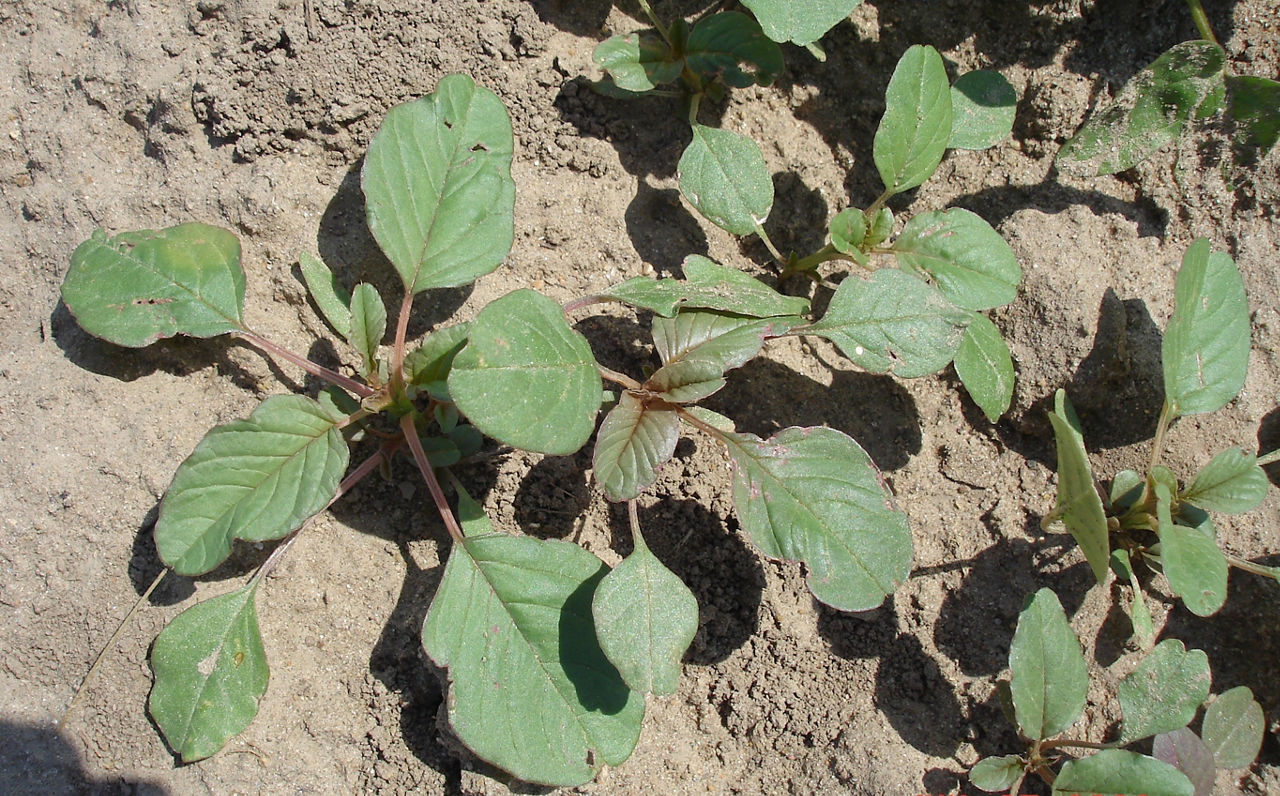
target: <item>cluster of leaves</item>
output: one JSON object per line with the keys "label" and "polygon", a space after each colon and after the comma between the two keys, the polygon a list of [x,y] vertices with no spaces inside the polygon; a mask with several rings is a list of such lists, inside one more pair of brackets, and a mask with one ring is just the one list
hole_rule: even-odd
{"label": "cluster of leaves", "polygon": [[1224,51],[1213,34],[1198,0],[1187,1],[1203,38],[1174,45],[1134,77],[1113,101],[1096,112],[1059,151],[1056,162],[1065,171],[1082,175],[1106,175],[1130,169],[1176,139],[1194,122],[1204,122],[1224,110],[1235,126],[1234,141],[1238,161],[1250,151],[1265,155],[1280,139],[1280,82],[1261,77],[1231,74]]}
{"label": "cluster of leaves", "polygon": [[[1026,754],[983,758],[969,771],[972,784],[984,790],[1017,793],[1026,774],[1036,773],[1052,785],[1054,795],[1079,793],[1144,794],[1151,796],[1209,796],[1217,769],[1247,768],[1259,753],[1265,725],[1263,713],[1248,687],[1236,687],[1214,697],[1204,712],[1199,735],[1188,727],[1210,694],[1212,676],[1206,655],[1201,650],[1187,650],[1180,640],[1167,639],[1156,645],[1115,689],[1123,717],[1116,741],[1103,743],[1074,739],[1061,735],[1081,718],[1089,687],[1088,667],[1079,642],[1054,592],[1043,588],[1028,599],[1020,615],[1009,652],[1010,679],[999,687],[1002,708],[1028,745]],[[1151,756],[1123,748],[1153,737]],[[1091,755],[1063,760],[1064,749],[1091,750]]]}
{"label": "cluster of leaves", "polygon": [[1241,276],[1229,255],[1211,251],[1208,241],[1202,238],[1189,246],[1176,279],[1175,308],[1161,345],[1165,395],[1146,476],[1130,470],[1118,472],[1107,489],[1095,484],[1078,419],[1064,391],[1059,390],[1050,416],[1057,442],[1058,480],[1056,507],[1043,521],[1044,526],[1061,520],[1080,546],[1099,584],[1105,581],[1109,567],[1134,590],[1129,612],[1136,635],[1147,641],[1152,635],[1152,623],[1135,569],[1142,565],[1162,572],[1170,589],[1194,613],[1203,617],[1215,613],[1225,602],[1229,564],[1271,577],[1280,576],[1280,570],[1226,555],[1218,545],[1210,511],[1233,514],[1251,511],[1263,501],[1269,482],[1261,466],[1275,459],[1276,453],[1261,457],[1235,446],[1215,456],[1183,486],[1169,468],[1160,464],[1166,433],[1175,418],[1216,411],[1238,395],[1244,384],[1250,347],[1250,317]]}

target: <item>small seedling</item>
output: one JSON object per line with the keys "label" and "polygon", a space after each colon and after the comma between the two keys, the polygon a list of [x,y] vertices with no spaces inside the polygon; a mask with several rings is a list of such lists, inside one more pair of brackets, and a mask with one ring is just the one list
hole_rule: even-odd
{"label": "small seedling", "polygon": [[[831,428],[787,428],[767,439],[735,431],[732,421],[695,405],[724,387],[730,372],[758,354],[767,340],[786,334],[867,335],[865,355],[893,356],[886,341],[906,332],[867,295],[811,324],[808,299],[784,295],[737,270],[690,256],[682,280],[637,278],[563,306],[531,290],[517,290],[486,305],[470,323],[441,326],[410,351],[405,340],[413,297],[429,289],[463,285],[498,267],[513,241],[512,132],[502,102],[464,76],[450,76],[428,97],[393,108],[370,144],[361,176],[370,230],[404,284],[390,352],[382,347],[389,317],[376,289],[363,283],[347,294],[323,262],[303,255],[301,272],[319,311],[355,352],[354,377],[322,367],[271,342],[245,325],[239,243],[230,232],[202,224],[92,237],[76,250],[63,285],[63,300],[86,331],[120,345],[140,347],[176,333],[205,338],[228,333],[329,383],[318,399],[296,394],[268,398],[244,420],[213,428],[179,467],[160,507],[154,536],[161,560],[177,575],[204,576],[228,558],[236,541],[281,541],[244,586],[189,608],[171,621],[154,643],[150,712],[168,744],[184,762],[211,756],[254,719],[269,674],[257,622],[257,588],[308,522],[402,450],[411,454],[451,540],[448,563],[421,630],[426,653],[448,672],[447,718],[451,731],[477,755],[527,782],[574,786],[627,759],[638,737],[647,694],[671,694],[697,626],[697,604],[690,590],[647,549],[634,503],[674,453],[678,436],[696,430],[725,447],[733,467],[733,501],[741,526],[765,556],[803,562],[814,597],[839,610],[873,609],[907,577],[912,554],[907,522],[875,465],[855,440]],[[494,532],[482,511],[445,469],[481,448],[484,435],[514,448],[554,455],[578,451],[595,434],[593,470],[607,498],[626,502],[634,551],[614,570],[577,545]],[[601,302],[622,302],[653,313],[653,342],[661,365],[641,380],[604,368],[569,321],[575,313]],[[899,292],[908,275],[892,271],[867,289]],[[376,449],[348,473],[350,449],[376,439]],[[436,471],[447,473],[458,499],[455,516]],[[612,405],[597,430],[597,417],[606,399]],[[606,395],[601,377],[621,388]]]}
{"label": "small seedling", "polygon": [[[1043,588],[1029,598],[1020,615],[1009,653],[1010,680],[999,687],[1002,708],[1028,746],[1026,754],[984,758],[968,772],[972,784],[986,791],[1018,793],[1025,775],[1036,773],[1052,786],[1055,796],[1078,793],[1143,794],[1150,796],[1188,796],[1211,793],[1216,770],[1245,768],[1252,763],[1260,750],[1265,722],[1263,712],[1247,687],[1236,687],[1214,698],[1205,711],[1199,736],[1188,728],[1211,689],[1211,673],[1205,652],[1186,649],[1180,640],[1162,640],[1116,688],[1123,719],[1116,740],[1103,743],[1063,736],[1082,716],[1089,686],[1088,669],[1079,643],[1054,592]],[[1153,752],[1149,756],[1124,748],[1153,736]],[[1064,750],[1095,750],[1092,755],[1066,759]]]}
{"label": "small seedling", "polygon": [[1176,280],[1174,311],[1163,339],[1162,358],[1165,394],[1146,476],[1127,470],[1117,473],[1108,490],[1096,484],[1084,445],[1080,423],[1064,391],[1058,390],[1050,417],[1057,443],[1058,479],[1056,508],[1041,521],[1044,529],[1061,520],[1080,546],[1099,584],[1104,583],[1109,567],[1134,588],[1130,616],[1135,632],[1145,640],[1152,636],[1151,619],[1134,568],[1140,562],[1163,572],[1170,589],[1192,612],[1203,617],[1215,613],[1226,599],[1228,565],[1277,579],[1280,571],[1224,553],[1218,545],[1210,511],[1234,514],[1256,509],[1267,493],[1268,480],[1261,467],[1280,457],[1276,451],[1261,457],[1234,446],[1218,454],[1184,485],[1160,462],[1168,429],[1177,417],[1217,411],[1238,395],[1244,384],[1250,347],[1250,316],[1241,277],[1229,255],[1211,251],[1208,240],[1200,239],[1188,248]]}

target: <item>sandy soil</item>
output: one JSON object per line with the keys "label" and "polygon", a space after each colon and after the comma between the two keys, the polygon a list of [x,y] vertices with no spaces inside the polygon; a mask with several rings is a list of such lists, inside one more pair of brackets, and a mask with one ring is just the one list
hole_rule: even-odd
{"label": "sandy soil", "polygon": [[[0,12],[0,614],[0,791],[8,793],[506,793],[507,787],[458,757],[436,722],[442,686],[419,648],[418,631],[446,555],[445,535],[410,467],[364,485],[300,539],[258,602],[273,678],[256,722],[214,759],[178,768],[145,714],[148,645],[165,622],[195,599],[219,593],[263,555],[249,548],[208,579],[169,579],[130,626],[62,732],[52,729],[96,652],[160,567],[149,538],[157,504],[174,470],[210,426],[246,415],[264,395],[315,387],[294,370],[273,371],[256,351],[218,341],[173,340],[132,352],[90,339],[57,302],[70,251],[97,226],[114,231],[200,220],[233,228],[244,241],[249,323],[286,345],[328,362],[351,361],[309,307],[294,265],[299,251],[318,253],[347,281],[394,282],[364,227],[357,168],[369,138],[390,105],[430,92],[441,75],[464,70],[504,98],[516,126],[517,239],[505,267],[475,286],[417,302],[413,333],[519,287],[532,286],[561,301],[640,274],[675,272],[688,252],[765,274],[767,253],[705,224],[678,199],[673,170],[689,132],[668,100],[623,104],[587,92],[591,48],[609,31],[639,27],[634,7],[563,0],[112,0],[9,1]],[[910,43],[937,45],[953,75],[979,66],[1002,71],[1022,97],[1012,139],[990,152],[954,152],[925,188],[894,201],[898,211],[964,206],[995,224],[1015,249],[1027,278],[1017,301],[994,317],[1013,346],[1019,379],[1014,410],[994,426],[963,396],[952,372],[909,382],[859,373],[823,342],[774,344],[710,404],[761,435],[791,424],[828,424],[854,435],[884,469],[914,527],[914,576],[878,611],[850,617],[814,604],[799,566],[763,561],[740,535],[729,504],[727,463],[710,440],[684,442],[641,508],[651,547],[698,595],[701,621],[678,694],[651,703],[635,756],[582,793],[972,793],[963,772],[980,756],[1018,751],[993,697],[1022,599],[1041,585],[1056,589],[1099,668],[1081,733],[1096,740],[1118,719],[1107,689],[1135,663],[1126,625],[1068,537],[1038,531],[1055,483],[1042,402],[1062,385],[1078,404],[1099,472],[1143,464],[1161,397],[1158,351],[1181,251],[1200,235],[1237,258],[1255,315],[1249,384],[1226,410],[1176,424],[1168,463],[1185,475],[1226,444],[1270,448],[1280,442],[1280,266],[1275,153],[1248,174],[1224,173],[1221,137],[1194,136],[1119,178],[1069,179],[1052,170],[1052,156],[1088,112],[1168,46],[1196,35],[1181,1],[930,2],[879,0],[826,36],[826,64],[793,47],[777,86],[738,92],[706,117],[761,141],[779,193],[768,229],[780,247],[815,248],[831,212],[868,203],[879,189],[870,148],[891,66]],[[1218,780],[1219,792],[1280,793],[1277,584],[1234,575],[1227,607],[1213,619],[1195,619],[1153,584],[1157,623],[1211,657],[1217,690],[1250,685],[1272,722],[1259,764]],[[627,551],[622,516],[589,480],[589,453],[563,458],[505,454],[461,471],[501,529],[574,539],[612,563]],[[1280,67],[1274,0],[1207,3],[1235,71],[1275,78]],[[1220,523],[1223,546],[1243,557],[1267,557],[1280,548],[1280,493],[1273,490],[1260,510]],[[600,358],[635,371],[649,357],[642,328],[624,313],[583,324]],[[705,2],[658,2],[660,14],[695,13]]]}

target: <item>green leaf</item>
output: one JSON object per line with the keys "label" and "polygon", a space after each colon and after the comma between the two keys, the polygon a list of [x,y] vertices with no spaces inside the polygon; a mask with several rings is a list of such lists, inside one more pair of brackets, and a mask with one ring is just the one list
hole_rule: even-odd
{"label": "green leaf", "polygon": [[731,419],[713,411],[699,406],[687,406],[682,408],[682,412],[692,416],[697,420],[713,428],[723,432],[731,433],[737,430],[735,424]]}
{"label": "green leaf", "polygon": [[[1162,569],[1172,591],[1181,597],[1188,609],[1198,616],[1210,616],[1222,607],[1226,597],[1228,568],[1226,560],[1215,541],[1197,530],[1166,522],[1162,518],[1160,523],[1161,561]],[[1159,485],[1157,491],[1162,491],[1164,487]]]}
{"label": "green leaf", "polygon": [[1238,448],[1229,448],[1216,455],[1201,471],[1196,474],[1180,498],[1204,509],[1230,514],[1244,513],[1257,507],[1265,497],[1269,482],[1263,469],[1257,465],[1255,455]]}
{"label": "green leaf", "polygon": [[637,740],[644,711],[644,697],[630,690],[600,648],[591,610],[594,593],[609,569],[584,549],[565,542],[487,534],[487,522],[475,518],[478,507],[459,507],[467,535],[463,543],[455,543],[424,623],[422,639],[425,650],[437,665],[449,669],[448,720],[453,733],[478,756],[528,782],[553,786],[573,786],[589,782],[604,765],[618,765],[629,756]]}
{"label": "green leaf", "polygon": [[468,344],[455,356],[448,380],[449,391],[461,412],[483,433],[515,448],[551,454],[568,454],[582,448],[594,429],[596,415],[601,402],[602,386],[590,348],[583,336],[570,327],[557,303],[531,290],[518,290],[488,304],[471,324]]}
{"label": "green leaf", "polygon": [[988,792],[997,792],[1009,789],[1024,775],[1025,763],[1022,758],[1016,755],[999,756],[980,759],[969,771],[969,780],[975,787]]}
{"label": "green leaf", "polygon": [[894,220],[892,211],[886,207],[881,207],[868,226],[864,242],[866,246],[877,246],[889,237],[893,230]]}
{"label": "green leaf", "polygon": [[163,562],[182,575],[200,575],[212,570],[229,555],[233,538],[258,541],[280,538],[299,528],[304,521],[325,508],[335,494],[348,463],[348,449],[334,418],[316,402],[300,395],[272,396],[257,407],[247,419],[212,428],[177,470],[160,507],[155,532],[156,547]]}
{"label": "green leaf", "polygon": [[958,376],[968,392],[990,421],[994,424],[1010,406],[1014,383],[1014,373],[1012,359],[1008,348],[995,325],[985,316],[975,313],[965,331],[964,336],[954,358],[954,365]]}
{"label": "green leaf", "polygon": [[635,498],[656,479],[658,469],[670,459],[674,452],[678,438],[679,422],[675,409],[659,401],[652,405],[629,391],[623,391],[618,402],[601,423],[593,456],[593,467],[596,478],[610,500],[621,501]]}
{"label": "green leaf", "polygon": [[408,354],[405,359],[406,378],[409,384],[426,392],[437,400],[452,401],[447,386],[447,380],[457,353],[466,345],[470,324],[464,323],[437,329],[426,338],[421,346]]}
{"label": "green leaf", "polygon": [[903,268],[928,275],[947,299],[964,309],[982,310],[1005,305],[1014,299],[1022,274],[1012,249],[987,222],[969,211],[958,208],[940,212],[925,212],[912,217],[893,244],[893,250]]}
{"label": "green leaf", "polygon": [[633,33],[625,36],[614,36],[599,44],[593,51],[592,58],[597,66],[607,72],[616,86],[629,92],[645,92],[679,79],[683,65],[673,59],[670,49],[662,39],[656,35]]}
{"label": "green leaf", "polygon": [[802,46],[815,42],[834,26],[848,17],[861,0],[744,0],[743,5],[751,10],[770,39],[776,42],[789,42]]}
{"label": "green leaf", "polygon": [[825,316],[804,331],[831,339],[848,358],[866,370],[875,373],[891,372],[903,378],[912,378],[937,372],[952,361],[962,342],[964,330],[973,316],[949,302],[935,288],[904,272],[892,269],[879,269],[866,278],[853,273],[841,282],[831,300]]}
{"label": "green leaf", "polygon": [[1114,507],[1121,511],[1125,511],[1132,507],[1141,496],[1145,485],[1145,479],[1135,471],[1126,469],[1117,472],[1112,482],[1109,492],[1109,500]]}
{"label": "green leaf", "polygon": [[387,326],[387,312],[380,296],[374,287],[366,283],[357,284],[353,293],[350,307],[351,315],[349,342],[361,354],[363,361],[361,375],[367,379],[377,371],[377,353]]}
{"label": "green leaf", "polygon": [[1209,696],[1211,676],[1207,655],[1201,650],[1186,650],[1181,640],[1167,639],[1158,644],[1141,662],[1134,671],[1119,683],[1117,691],[1123,717],[1120,740],[1125,743],[1185,727],[1193,718],[1200,704]]}
{"label": "green leaf", "polygon": [[243,328],[242,311],[245,286],[238,239],[227,230],[191,222],[159,231],[143,230],[123,233],[109,239],[101,229],[74,250],[61,290],[62,299],[81,327],[98,338],[127,347],[141,347],[178,334],[207,338]]}
{"label": "green leaf", "polygon": [[848,208],[832,218],[829,224],[828,233],[832,246],[839,252],[865,260],[866,257],[861,248],[867,233],[867,222],[863,211],[856,208]]}
{"label": "green leaf", "polygon": [[950,89],[953,122],[947,146],[953,148],[981,150],[994,146],[1010,134],[1015,116],[1017,101],[1017,95],[1011,84],[996,71],[977,70],[966,73],[957,79]]}
{"label": "green leaf", "polygon": [[268,683],[268,667],[258,627],[255,606],[256,582],[193,606],[176,616],[155,639],[151,656],[155,680],[148,702],[149,712],[174,752],[187,764],[213,755],[252,721]]}
{"label": "green leaf", "polygon": [[1045,587],[1029,598],[1021,613],[1010,648],[1011,692],[1018,726],[1031,740],[1042,740],[1057,734],[1075,722],[1082,713],[1088,688],[1088,673],[1080,645],[1054,592]]}
{"label": "green leaf", "polygon": [[1154,637],[1153,623],[1138,579],[1133,571],[1131,555],[1125,548],[1119,548],[1111,552],[1111,568],[1132,587],[1133,593],[1129,609],[1129,615],[1133,631],[1142,646],[1148,646]]}
{"label": "green leaf", "polygon": [[1223,90],[1223,68],[1226,55],[1218,45],[1203,39],[1175,45],[1130,81],[1112,103],[1089,119],[1062,148],[1055,159],[1059,169],[1082,176],[1113,174],[1131,168],[1161,148],[1176,140],[1191,116],[1204,117],[1220,103]]}
{"label": "green leaf", "polygon": [[750,235],[769,216],[774,198],[772,179],[759,148],[751,138],[729,131],[692,124],[693,138],[680,157],[677,168],[680,192],[699,213],[718,226],[737,235]]}
{"label": "green leaf", "polygon": [[1058,475],[1057,496],[1054,515],[1062,520],[1081,548],[1099,585],[1105,582],[1110,552],[1109,534],[1104,507],[1096,488],[1077,419],[1064,390],[1059,389],[1055,395],[1055,411],[1048,414],[1054,430],[1057,451]]}
{"label": "green leaf", "polygon": [[898,509],[871,458],[854,440],[833,428],[787,428],[765,441],[748,434],[721,434],[733,464],[733,492],[735,509],[743,528],[762,552],[769,557],[801,561],[808,567],[808,587],[818,600],[839,610],[856,611],[873,609],[908,576],[911,558],[911,539],[905,514]]}
{"label": "green leaf", "polygon": [[653,334],[656,347],[664,365],[647,380],[646,388],[659,392],[665,400],[675,403],[698,401],[714,393],[725,385],[725,372],[745,364],[758,353],[766,339],[782,335],[801,321],[795,318],[750,319],[704,311],[680,312],[673,318],[654,318]]}
{"label": "green leaf", "polygon": [[327,265],[309,253],[304,252],[299,255],[299,267],[308,291],[320,312],[334,331],[344,339],[348,338],[350,327],[350,297]]}
{"label": "green leaf", "polygon": [[432,288],[462,286],[497,268],[509,251],[514,237],[514,183],[510,175],[513,146],[512,126],[500,98],[465,75],[451,75],[440,80],[434,94],[391,108],[369,146],[362,171],[362,186],[366,197],[368,228],[412,295]]}
{"label": "green leaf", "polygon": [[701,255],[688,255],[683,264],[685,280],[634,277],[610,288],[601,295],[667,317],[673,317],[680,308],[695,308],[715,310],[759,318],[806,314],[810,303],[803,297],[783,295],[756,279],[737,269],[722,266]]}
{"label": "green leaf", "polygon": [[1194,796],[1194,788],[1186,776],[1167,763],[1136,753],[1118,749],[1105,749],[1091,756],[1066,762],[1053,783],[1053,796],[1076,796],[1080,794],[1106,794],[1110,796]]}
{"label": "green leaf", "polygon": [[873,140],[873,157],[883,182],[889,192],[898,193],[920,185],[936,170],[946,150],[953,123],[949,84],[941,58],[936,50],[929,46],[913,45],[899,60],[886,91],[886,109]]}
{"label": "green leaf", "polygon": [[1266,724],[1264,713],[1247,686],[1238,686],[1216,697],[1206,710],[1202,726],[1201,735],[1206,745],[1213,754],[1217,767],[1225,769],[1239,769],[1249,767],[1257,756],[1260,749]]}
{"label": "green leaf", "polygon": [[1237,124],[1245,142],[1259,148],[1264,156],[1280,139],[1280,82],[1255,76],[1226,76],[1226,84],[1230,97],[1230,114]]}
{"label": "green leaf", "polygon": [[681,672],[680,660],[695,636],[698,626],[698,607],[695,597],[684,583],[655,557],[636,532],[634,551],[603,579],[596,590],[592,606],[599,642],[605,654],[617,668],[629,687],[638,692],[664,696],[675,692]]}
{"label": "green leaf", "polygon": [[1208,240],[1201,238],[1191,245],[1185,255],[1176,281],[1174,312],[1163,339],[1162,360],[1166,399],[1178,416],[1216,411],[1238,395],[1244,384],[1250,347],[1249,311],[1242,279],[1233,261],[1225,253],[1211,252]]}
{"label": "green leaf", "polygon": [[1188,728],[1184,727],[1173,731],[1156,735],[1153,741],[1152,756],[1175,767],[1184,774],[1193,785],[1195,796],[1211,796],[1216,774],[1216,769],[1213,754],[1198,736]]}
{"label": "green leaf", "polygon": [[768,86],[782,72],[784,65],[780,48],[764,34],[756,20],[737,12],[722,12],[703,18],[695,24],[689,34],[685,48],[686,65],[694,72],[708,81],[718,78],[730,87],[743,88],[753,85]]}

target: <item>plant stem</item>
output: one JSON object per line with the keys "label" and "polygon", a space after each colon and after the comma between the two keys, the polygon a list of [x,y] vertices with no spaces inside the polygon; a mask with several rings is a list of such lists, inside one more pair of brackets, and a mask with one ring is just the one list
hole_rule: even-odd
{"label": "plant stem", "polygon": [[852,257],[839,251],[832,244],[827,244],[820,250],[797,260],[787,268],[785,273],[795,273],[813,270],[822,263],[834,260],[840,260],[850,262],[868,270],[873,270],[870,265],[864,265]]}
{"label": "plant stem", "polygon": [[762,225],[760,221],[755,221],[754,224],[756,233],[760,238],[770,253],[775,259],[779,263],[785,267],[787,263],[786,259],[772,242]]}
{"label": "plant stem", "polygon": [[674,49],[674,45],[671,39],[669,30],[660,21],[652,9],[647,0],[638,0],[639,4],[646,15],[670,48]]}
{"label": "plant stem", "polygon": [[886,189],[881,195],[877,197],[871,205],[864,211],[864,216],[869,230],[879,211],[893,194],[890,190]]}
{"label": "plant stem", "polygon": [[626,375],[612,370],[596,362],[596,368],[599,374],[605,379],[619,385],[631,390],[643,390],[643,385]]}
{"label": "plant stem", "polygon": [[724,432],[707,423],[681,407],[677,406],[677,413],[680,418],[696,428],[711,436],[719,441],[724,442]]}
{"label": "plant stem", "polygon": [[571,300],[562,305],[562,313],[567,316],[576,311],[595,304],[610,303],[618,300],[599,294],[595,294]]}
{"label": "plant stem", "polygon": [[635,550],[642,550],[646,548],[641,532],[638,518],[637,503],[635,499],[627,500],[628,518],[633,540],[633,546]]}
{"label": "plant stem", "polygon": [[1175,416],[1176,411],[1172,405],[1166,400],[1163,404],[1152,446],[1151,455],[1148,468],[1148,473],[1158,464],[1163,450],[1166,434],[1171,423]]}
{"label": "plant stem", "polygon": [[1119,747],[1120,743],[1101,743],[1070,739],[1052,739],[1044,742],[1041,746],[1041,751],[1045,751],[1060,748],[1081,748],[1099,750],[1115,748]]}
{"label": "plant stem", "polygon": [[375,391],[369,386],[331,370],[274,343],[257,333],[247,329],[241,329],[231,334],[263,350],[270,356],[277,357],[294,365],[314,376],[339,387],[362,398],[370,397]]}
{"label": "plant stem", "polygon": [[1187,0],[1187,4],[1196,27],[1202,38],[1217,45],[1221,46],[1214,34],[1200,0]]}
{"label": "plant stem", "polygon": [[452,540],[459,544],[463,543],[464,537],[460,527],[448,503],[422,446],[413,421],[413,414],[406,414],[401,419],[401,429],[415,461],[436,506],[438,512]]}
{"label": "plant stem", "polygon": [[76,689],[71,700],[56,725],[55,731],[61,731],[64,727],[67,719],[96,673],[107,652],[114,647],[130,620],[141,606],[151,595],[170,570],[165,567],[137,600],[122,619],[106,644],[101,647],[87,672]]}
{"label": "plant stem", "polygon": [[1263,565],[1229,554],[1224,554],[1229,564],[1247,572],[1280,581],[1280,568]]}
{"label": "plant stem", "polygon": [[1280,461],[1280,449],[1272,451],[1269,453],[1257,457],[1256,462],[1257,466],[1265,466]]}
{"label": "plant stem", "polygon": [[413,298],[413,294],[406,290],[403,297],[398,317],[392,356],[391,381],[391,391],[393,396],[398,398],[404,392],[404,383],[403,366],[405,354],[405,340],[407,333],[407,329]]}

